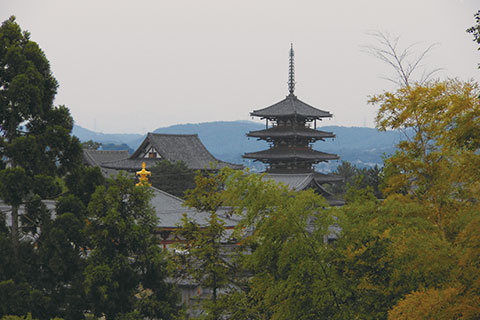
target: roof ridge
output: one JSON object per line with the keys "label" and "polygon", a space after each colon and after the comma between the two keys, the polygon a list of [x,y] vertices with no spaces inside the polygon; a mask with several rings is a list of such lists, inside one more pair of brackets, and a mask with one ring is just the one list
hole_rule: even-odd
{"label": "roof ridge", "polygon": [[176,200],[180,200],[178,201],[182,202],[182,206],[185,201],[182,199],[171,194],[167,192],[152,186],[151,187],[153,190],[163,194],[167,196]]}
{"label": "roof ridge", "polygon": [[189,134],[171,133],[160,133],[150,132],[146,135],[159,136],[186,136],[184,137],[193,136],[197,136],[198,138],[198,134],[197,133],[193,134]]}
{"label": "roof ridge", "polygon": [[128,150],[102,150],[88,149],[84,149],[84,151],[92,152],[97,153],[113,153],[128,152]]}

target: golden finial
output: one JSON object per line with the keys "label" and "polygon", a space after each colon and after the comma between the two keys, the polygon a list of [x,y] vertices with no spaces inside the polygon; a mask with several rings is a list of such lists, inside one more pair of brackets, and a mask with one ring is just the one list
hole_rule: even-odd
{"label": "golden finial", "polygon": [[139,176],[139,182],[135,185],[138,186],[151,186],[151,185],[148,181],[148,176],[151,176],[151,172],[150,172],[145,169],[146,168],[146,164],[144,161],[142,164],[142,170],[136,172],[136,175]]}

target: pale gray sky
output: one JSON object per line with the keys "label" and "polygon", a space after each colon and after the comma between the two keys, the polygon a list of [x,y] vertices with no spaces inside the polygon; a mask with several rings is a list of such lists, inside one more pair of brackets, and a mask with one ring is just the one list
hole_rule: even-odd
{"label": "pale gray sky", "polygon": [[392,75],[392,70],[362,50],[362,46],[373,42],[365,32],[378,30],[401,36],[401,43],[406,45],[419,42],[419,49],[435,42],[440,44],[425,61],[433,68],[443,67],[440,77],[457,77],[464,80],[479,77],[480,53],[466,29],[474,24],[473,14],[480,8],[480,0],[329,0],[243,0],[239,1],[221,0],[88,0],[76,1],[54,0],[0,0],[0,17],[2,21],[15,14],[18,22],[44,50],[60,85],[56,103],[68,105],[77,124],[87,128],[105,132],[143,133],[171,124],[226,120],[248,120],[250,111],[268,106],[284,98],[287,92],[288,53],[290,42],[294,43],[296,58],[296,94],[303,101],[333,113],[334,117],[323,124],[350,126],[373,126],[375,108],[367,104],[368,96],[393,87],[382,75]]}

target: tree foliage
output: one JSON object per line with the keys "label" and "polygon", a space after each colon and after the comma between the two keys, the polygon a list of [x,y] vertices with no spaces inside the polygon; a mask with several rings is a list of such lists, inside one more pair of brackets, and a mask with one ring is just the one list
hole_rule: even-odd
{"label": "tree foliage", "polygon": [[87,149],[98,150],[102,145],[103,144],[92,140],[89,140],[81,143],[83,149]]}
{"label": "tree foliage", "polygon": [[[466,30],[467,32],[472,34],[474,38],[473,41],[479,44],[480,44],[480,10],[474,15],[476,24]],[[480,50],[480,47],[477,49]],[[480,69],[480,64],[479,67]]]}
{"label": "tree foliage", "polygon": [[0,168],[4,168],[0,172],[1,197],[12,206],[12,239],[16,248],[18,244],[19,233],[18,220],[18,205],[38,193],[43,198],[55,196],[59,190],[53,177],[62,176],[79,164],[81,160],[81,149],[78,139],[70,135],[73,125],[73,121],[67,108],[63,106],[55,107],[53,103],[58,85],[50,70],[49,62],[37,44],[30,40],[29,32],[23,32],[13,16],[1,24],[0,32]]}
{"label": "tree foliage", "polygon": [[133,180],[121,175],[114,179],[108,180],[107,185],[98,187],[88,206],[88,222],[86,228],[86,234],[88,238],[89,252],[84,271],[84,286],[89,308],[96,317],[104,315],[108,319],[127,316],[135,313],[139,318],[158,319],[174,319],[177,312],[177,299],[174,289],[164,281],[167,275],[164,254],[159,246],[159,240],[155,235],[156,217],[149,203],[151,195],[147,187],[135,187]]}
{"label": "tree foliage", "polygon": [[205,319],[219,320],[223,307],[219,302],[222,291],[229,287],[236,271],[232,259],[234,253],[228,245],[233,241],[229,237],[225,228],[225,217],[221,217],[218,211],[224,204],[222,189],[223,185],[228,177],[228,171],[222,171],[218,173],[210,173],[206,175],[200,175],[195,176],[196,188],[186,191],[186,205],[208,214],[208,220],[200,222],[184,214],[181,227],[176,234],[182,241],[177,244],[176,249],[177,277],[185,279],[207,291],[208,299],[205,299],[200,307]]}
{"label": "tree foliage", "polygon": [[[411,129],[414,133],[400,143],[398,152],[386,160],[385,173],[385,187],[386,201],[374,207],[379,213],[368,220],[371,225],[362,226],[361,230],[369,230],[373,227],[378,228],[377,234],[386,239],[390,253],[385,259],[392,268],[392,273],[381,287],[397,289],[393,298],[386,307],[390,308],[389,319],[455,318],[474,319],[480,315],[477,276],[472,276],[479,273],[478,264],[472,262],[478,257],[479,239],[471,233],[473,226],[478,226],[480,157],[478,153],[480,134],[479,127],[480,116],[478,87],[476,83],[448,80],[444,82],[435,81],[423,85],[417,84],[373,97],[370,102],[380,105],[376,123],[380,129]],[[370,248],[369,243],[357,238],[356,242],[363,248]],[[392,275],[403,276],[397,280]],[[355,206],[351,210],[358,212]]]}
{"label": "tree foliage", "polygon": [[150,170],[152,174],[150,181],[154,187],[181,198],[183,198],[188,190],[195,188],[195,171],[187,167],[184,161],[177,161],[173,163],[167,160],[162,160],[153,167]]}
{"label": "tree foliage", "polygon": [[[77,138],[71,136],[73,121],[66,106],[54,107],[53,101],[58,85],[50,71],[49,62],[37,44],[30,40],[28,32],[22,32],[13,16],[0,26],[0,197],[11,206],[11,229],[7,225],[6,212],[0,212],[0,317],[51,319],[57,316],[67,319],[83,319],[90,313],[109,317],[172,319],[177,315],[176,293],[165,281],[165,260],[154,235],[155,219],[148,202],[149,194],[145,189],[135,188],[133,182],[124,177],[109,181],[107,186],[99,168],[86,168],[81,165],[81,147]],[[49,211],[42,199],[56,199],[55,215]],[[19,216],[20,205],[24,214]]]}
{"label": "tree foliage", "polygon": [[333,173],[333,175],[340,177],[342,181],[333,184],[327,187],[331,193],[337,196],[348,196],[347,194],[350,188],[363,189],[367,188],[367,187],[372,189],[374,194],[378,199],[384,197],[381,191],[383,178],[383,171],[376,165],[371,168],[359,168],[347,161],[342,161]]}

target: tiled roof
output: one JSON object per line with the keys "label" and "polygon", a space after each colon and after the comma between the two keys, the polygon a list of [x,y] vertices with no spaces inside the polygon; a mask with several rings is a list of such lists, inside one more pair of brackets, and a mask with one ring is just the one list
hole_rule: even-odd
{"label": "tiled roof", "polygon": [[247,136],[251,137],[255,137],[264,139],[273,138],[285,138],[290,137],[309,138],[317,140],[327,138],[335,138],[335,134],[331,132],[327,132],[304,127],[294,127],[296,126],[288,127],[284,127],[277,126],[262,130],[248,132]]}
{"label": "tiled roof", "polygon": [[[175,228],[181,225],[182,223],[183,214],[186,213],[189,218],[201,225],[207,225],[209,216],[208,212],[199,211],[195,209],[185,207],[183,200],[161,190],[152,187],[153,192],[154,194],[151,200],[151,203],[154,208],[159,221],[157,226],[160,228]],[[219,209],[217,213],[225,222],[225,227],[235,227],[239,221],[233,217],[226,217],[227,209]]]}
{"label": "tiled roof", "polygon": [[344,201],[333,198],[331,194],[327,191],[325,189],[321,184],[332,182],[337,182],[343,179],[336,177],[319,173],[320,172],[312,172],[310,173],[295,173],[289,174],[267,173],[264,178],[270,180],[286,185],[289,189],[297,191],[305,190],[309,188],[313,188],[319,193],[326,198],[327,202],[332,206],[336,206],[343,205]]}
{"label": "tiled roof", "polygon": [[83,149],[83,159],[85,163],[91,166],[101,166],[102,163],[107,162],[115,161],[128,158],[129,154],[127,150],[123,150],[119,151],[115,150],[105,150]]}
{"label": "tiled roof", "polygon": [[321,110],[307,104],[300,100],[294,95],[290,94],[283,100],[275,104],[268,107],[251,112],[251,116],[255,116],[264,118],[273,119],[283,117],[288,117],[299,116],[305,118],[313,119],[317,119],[327,117],[332,117],[332,114],[326,111]]}
{"label": "tiled roof", "polygon": [[[243,169],[242,165],[225,162],[217,159],[207,150],[196,134],[191,135],[179,134],[166,134],[148,133],[146,138],[139,148],[134,152],[130,158],[106,163],[102,163],[104,167],[125,170],[135,170],[141,168],[141,163],[146,162],[147,169],[161,160],[165,159],[173,162],[178,161],[184,161],[189,168],[199,170],[209,168],[211,164],[217,163],[216,169],[221,169],[225,167],[229,167],[235,169]],[[149,143],[154,147],[161,157],[160,159],[150,159],[141,157],[142,154]]]}
{"label": "tiled roof", "polygon": [[320,184],[321,183],[337,182],[343,179],[333,176],[324,174],[317,172],[312,172],[310,173],[294,173],[288,174],[274,173],[270,173],[266,174],[265,178],[268,179],[273,180],[279,183],[283,183],[291,189],[296,190],[303,190],[310,185],[311,181],[313,180]]}
{"label": "tiled roof", "polygon": [[267,150],[257,152],[247,153],[243,155],[244,158],[262,160],[292,160],[296,159],[303,160],[322,161],[335,160],[339,159],[339,156],[335,154],[331,154],[322,152],[307,148],[299,147],[274,147]]}

